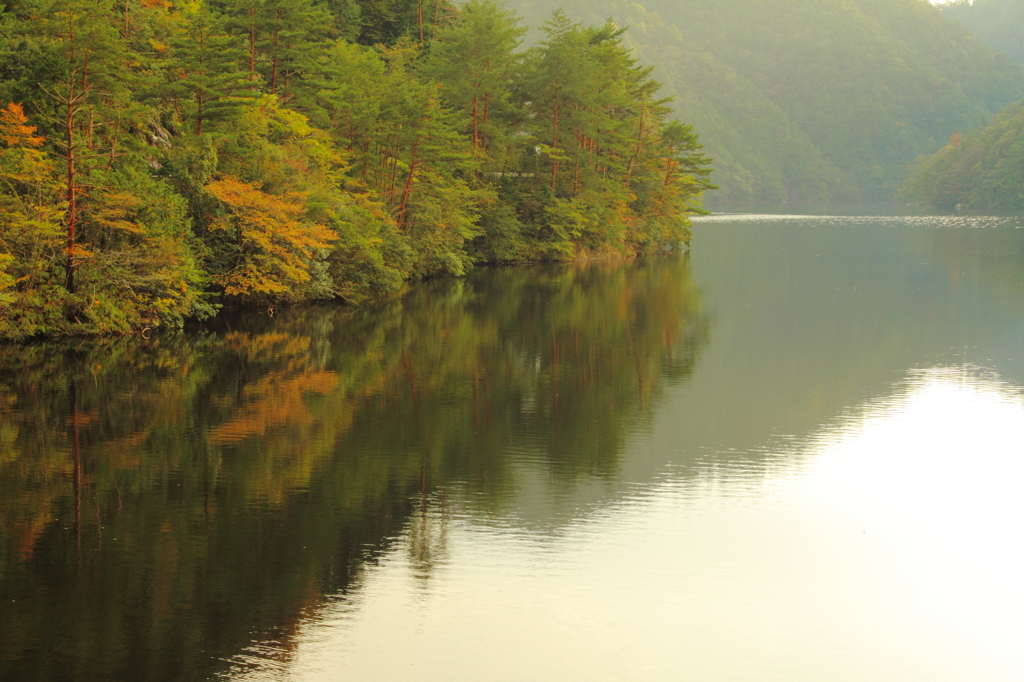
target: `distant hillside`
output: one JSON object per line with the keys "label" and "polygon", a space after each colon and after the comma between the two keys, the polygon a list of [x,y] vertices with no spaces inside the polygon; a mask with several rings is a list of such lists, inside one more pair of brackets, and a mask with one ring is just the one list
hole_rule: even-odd
{"label": "distant hillside", "polygon": [[969,136],[954,136],[950,143],[934,155],[920,161],[901,193],[905,201],[920,208],[944,212],[965,211],[979,211],[1005,213],[1019,213],[1024,211],[1024,100],[1007,107],[996,116],[990,125]]}
{"label": "distant hillside", "polygon": [[943,14],[963,24],[966,28],[980,37],[994,49],[1007,55],[1017,63],[1024,64],[1024,41],[1021,36],[1024,32],[1024,0],[976,0],[972,3],[968,0],[959,0],[939,6]]}
{"label": "distant hillside", "polygon": [[[974,130],[1024,93],[1024,71],[928,3],[917,0],[647,0],[565,0],[564,11],[588,23],[608,17],[628,28],[627,37],[643,59],[657,67],[655,75],[677,99],[677,115],[694,125],[715,164],[714,182],[722,189],[709,197],[709,205],[723,207],[765,207],[792,204],[875,202],[890,200],[914,158],[940,148],[953,133]],[[550,15],[549,0],[513,0],[508,4],[535,27]]]}

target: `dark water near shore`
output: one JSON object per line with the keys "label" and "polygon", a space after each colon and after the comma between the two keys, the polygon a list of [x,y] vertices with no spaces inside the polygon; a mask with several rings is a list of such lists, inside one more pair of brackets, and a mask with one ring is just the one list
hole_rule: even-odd
{"label": "dark water near shore", "polygon": [[723,216],[698,221],[692,253],[643,261],[481,271],[462,281],[425,283],[402,299],[364,310],[321,308],[255,314],[182,335],[0,348],[0,680],[885,680],[1015,680],[1024,666],[1020,483],[1024,462],[1024,224],[1016,219]]}

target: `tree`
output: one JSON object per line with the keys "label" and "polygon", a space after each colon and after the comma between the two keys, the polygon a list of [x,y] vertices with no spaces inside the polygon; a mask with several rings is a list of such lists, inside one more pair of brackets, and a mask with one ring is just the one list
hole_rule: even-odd
{"label": "tree", "polygon": [[[186,317],[212,314],[219,296],[241,303],[340,297],[352,301],[399,288],[405,279],[463,273],[475,262],[575,256],[591,251],[634,253],[679,241],[705,175],[692,132],[677,135],[665,127],[667,105],[647,71],[637,66],[614,24],[586,28],[556,13],[544,44],[523,54],[517,50],[524,33],[515,16],[491,0],[471,0],[463,6],[415,0],[101,0],[17,0],[0,12],[0,94],[15,104],[0,112],[0,130],[8,141],[0,152],[0,296],[14,303],[0,322],[5,336],[45,330],[101,332],[180,324]],[[375,35],[373,48],[345,42],[357,15],[362,23],[360,41]]]}
{"label": "tree", "polygon": [[29,125],[22,105],[10,103],[0,113],[0,188],[0,298],[5,304],[0,315],[0,336],[21,336],[36,332],[36,325],[23,319],[18,325],[19,308],[36,307],[40,290],[49,285],[51,292],[55,287],[53,275],[62,250],[61,238],[64,231],[62,223],[61,189],[55,166],[51,158],[41,148],[45,140],[36,134],[36,127]]}
{"label": "tree", "polygon": [[323,257],[335,235],[323,224],[310,224],[302,219],[304,208],[300,196],[275,196],[265,193],[255,184],[245,183],[229,176],[210,183],[207,188],[225,207],[226,215],[211,224],[211,229],[224,231],[235,244],[237,254],[229,271],[214,278],[228,296],[268,296],[274,298],[287,298],[297,294],[300,286],[310,280],[309,269],[312,260]]}
{"label": "tree", "polygon": [[39,86],[50,99],[49,116],[62,134],[53,140],[59,147],[65,162],[67,210],[66,223],[66,289],[73,294],[76,288],[75,277],[79,262],[78,248],[81,200],[86,197],[90,172],[116,156],[118,120],[117,113],[128,98],[129,79],[123,65],[127,63],[122,39],[110,19],[114,11],[114,0],[103,0],[99,3],[82,0],[38,0],[26,28],[42,42],[43,48],[59,61],[58,77]]}
{"label": "tree", "polygon": [[474,151],[485,159],[484,172],[499,172],[504,165],[501,152],[509,143],[517,122],[522,116],[521,111],[514,109],[512,102],[515,75],[520,65],[520,56],[515,53],[526,31],[517,21],[514,15],[494,0],[472,0],[460,7],[450,21],[439,27],[429,47],[422,69],[425,77],[443,85],[442,100],[449,106],[464,113],[465,122],[462,130],[472,141]]}
{"label": "tree", "polygon": [[317,52],[328,47],[325,41],[331,22],[331,16],[322,5],[315,4],[310,0],[270,0],[265,8],[271,18],[267,25],[263,49],[267,56],[264,69],[264,79],[271,94],[278,94],[284,102],[291,98],[295,78],[301,77],[308,63]]}
{"label": "tree", "polygon": [[167,86],[162,95],[171,99],[178,118],[184,122],[190,122],[195,136],[203,135],[206,124],[225,122],[237,117],[243,108],[250,82],[245,73],[237,65],[236,53],[241,46],[238,38],[226,32],[222,18],[203,3],[195,11],[188,14],[184,30],[172,39],[172,55],[166,66]]}
{"label": "tree", "polygon": [[[663,129],[670,111],[668,99],[658,97],[660,85],[651,78],[651,68],[640,66],[622,42],[623,30],[609,22],[599,27],[583,27],[557,11],[545,27],[546,39],[527,54],[522,98],[531,103],[533,115],[526,120],[540,153],[533,162],[532,180],[520,183],[520,216],[534,225],[546,253],[554,257],[572,257],[581,250],[613,249],[628,253],[651,248],[670,248],[688,236],[686,215],[694,209],[687,201],[711,186],[704,181],[707,160],[689,154],[696,138],[679,138],[679,148],[663,144]],[[679,181],[686,179],[692,191],[679,193],[688,200],[676,201],[662,195],[662,227],[651,229],[650,192],[657,186],[653,178],[666,163],[675,163]],[[661,186],[679,189],[679,183],[667,181]],[[675,157],[685,149],[686,166],[681,168],[682,158]],[[665,232],[665,225],[676,225]]]}

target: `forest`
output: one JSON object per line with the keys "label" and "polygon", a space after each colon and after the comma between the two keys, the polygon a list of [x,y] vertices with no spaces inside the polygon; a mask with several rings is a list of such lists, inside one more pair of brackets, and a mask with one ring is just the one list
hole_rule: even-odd
{"label": "forest", "polygon": [[608,20],[585,26],[556,11],[537,23],[538,41],[522,46],[527,29],[510,10],[492,0],[456,4],[439,0],[7,0],[0,10],[0,338],[22,339],[45,334],[118,333],[181,325],[185,319],[212,317],[223,307],[331,299],[354,303],[399,290],[409,280],[464,273],[475,264],[645,254],[674,248],[689,239],[688,223],[709,183],[710,166],[692,127],[672,119],[669,99],[624,41],[624,30]]}
{"label": "forest", "polygon": [[[630,27],[625,36],[643,62],[656,67],[654,75],[675,98],[677,115],[694,126],[714,163],[716,191],[709,195],[706,207],[717,210],[770,210],[848,206],[859,210],[891,203],[916,157],[937,151],[957,132],[966,133],[984,125],[1001,109],[1024,95],[1024,69],[925,0],[643,0],[564,0],[562,7],[575,20],[594,23],[610,16],[618,25]],[[531,24],[548,12],[547,0],[510,0],[509,5]],[[984,2],[1008,4],[1014,0],[978,0]]]}
{"label": "forest", "polygon": [[939,8],[945,16],[949,17],[964,25],[968,30],[982,38],[985,42],[1017,63],[1024,64],[1024,44],[1020,41],[1021,29],[1024,24],[1024,4],[1016,0],[956,0],[939,5]]}
{"label": "forest", "polygon": [[[918,158],[900,192],[900,197],[903,202],[919,210],[945,212],[1019,214],[1024,211],[1024,99],[1007,106],[983,126],[952,134],[947,144],[933,154]],[[943,13],[966,26],[993,47],[1003,52],[1018,63],[1024,63],[1024,52],[1021,47],[1020,32],[1024,22],[1024,5],[1010,0],[978,0],[973,3],[960,0],[942,6]]]}
{"label": "forest", "polygon": [[1007,107],[996,116],[988,126],[969,134],[954,134],[947,145],[937,152],[918,161],[910,177],[901,189],[901,198],[908,204],[919,209],[946,213],[980,211],[1007,214],[1018,214],[1024,211],[1024,105],[1023,100]]}

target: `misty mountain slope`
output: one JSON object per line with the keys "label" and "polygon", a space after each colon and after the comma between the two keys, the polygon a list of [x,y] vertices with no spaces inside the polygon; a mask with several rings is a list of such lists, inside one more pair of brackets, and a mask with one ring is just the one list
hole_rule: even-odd
{"label": "misty mountain slope", "polygon": [[676,97],[675,106],[684,120],[696,123],[701,139],[714,159],[715,181],[723,197],[743,197],[742,203],[756,205],[779,205],[789,203],[813,203],[822,201],[839,181],[841,171],[824,159],[805,131],[795,124],[784,110],[765,97],[755,83],[711,52],[686,41],[675,25],[666,23],[657,15],[632,6],[633,12],[627,17],[631,42],[644,62],[659,65],[657,77],[664,82],[666,92]]}
{"label": "misty mountain slope", "polygon": [[934,154],[919,161],[901,192],[904,201],[919,208],[944,212],[963,211],[1020,214],[1024,209],[1024,100],[1010,105],[996,115],[989,125],[965,137],[956,136],[950,143]]}
{"label": "misty mountain slope", "polygon": [[1017,63],[1024,64],[1024,1],[1020,0],[973,0],[958,0],[938,7],[945,16],[955,20],[980,37],[993,48],[1007,55]]}
{"label": "misty mountain slope", "polygon": [[[723,190],[708,198],[712,206],[737,206],[884,201],[890,199],[915,157],[939,149],[953,133],[981,127],[997,110],[1024,94],[1024,71],[924,1],[914,0],[651,0],[632,4],[617,0],[568,0],[564,10],[579,21],[595,22],[609,17],[624,26],[642,58],[657,67],[656,75],[677,98],[678,117],[695,125],[716,165],[714,180]],[[531,24],[540,25],[549,15],[550,4],[534,0],[510,3]]]}

